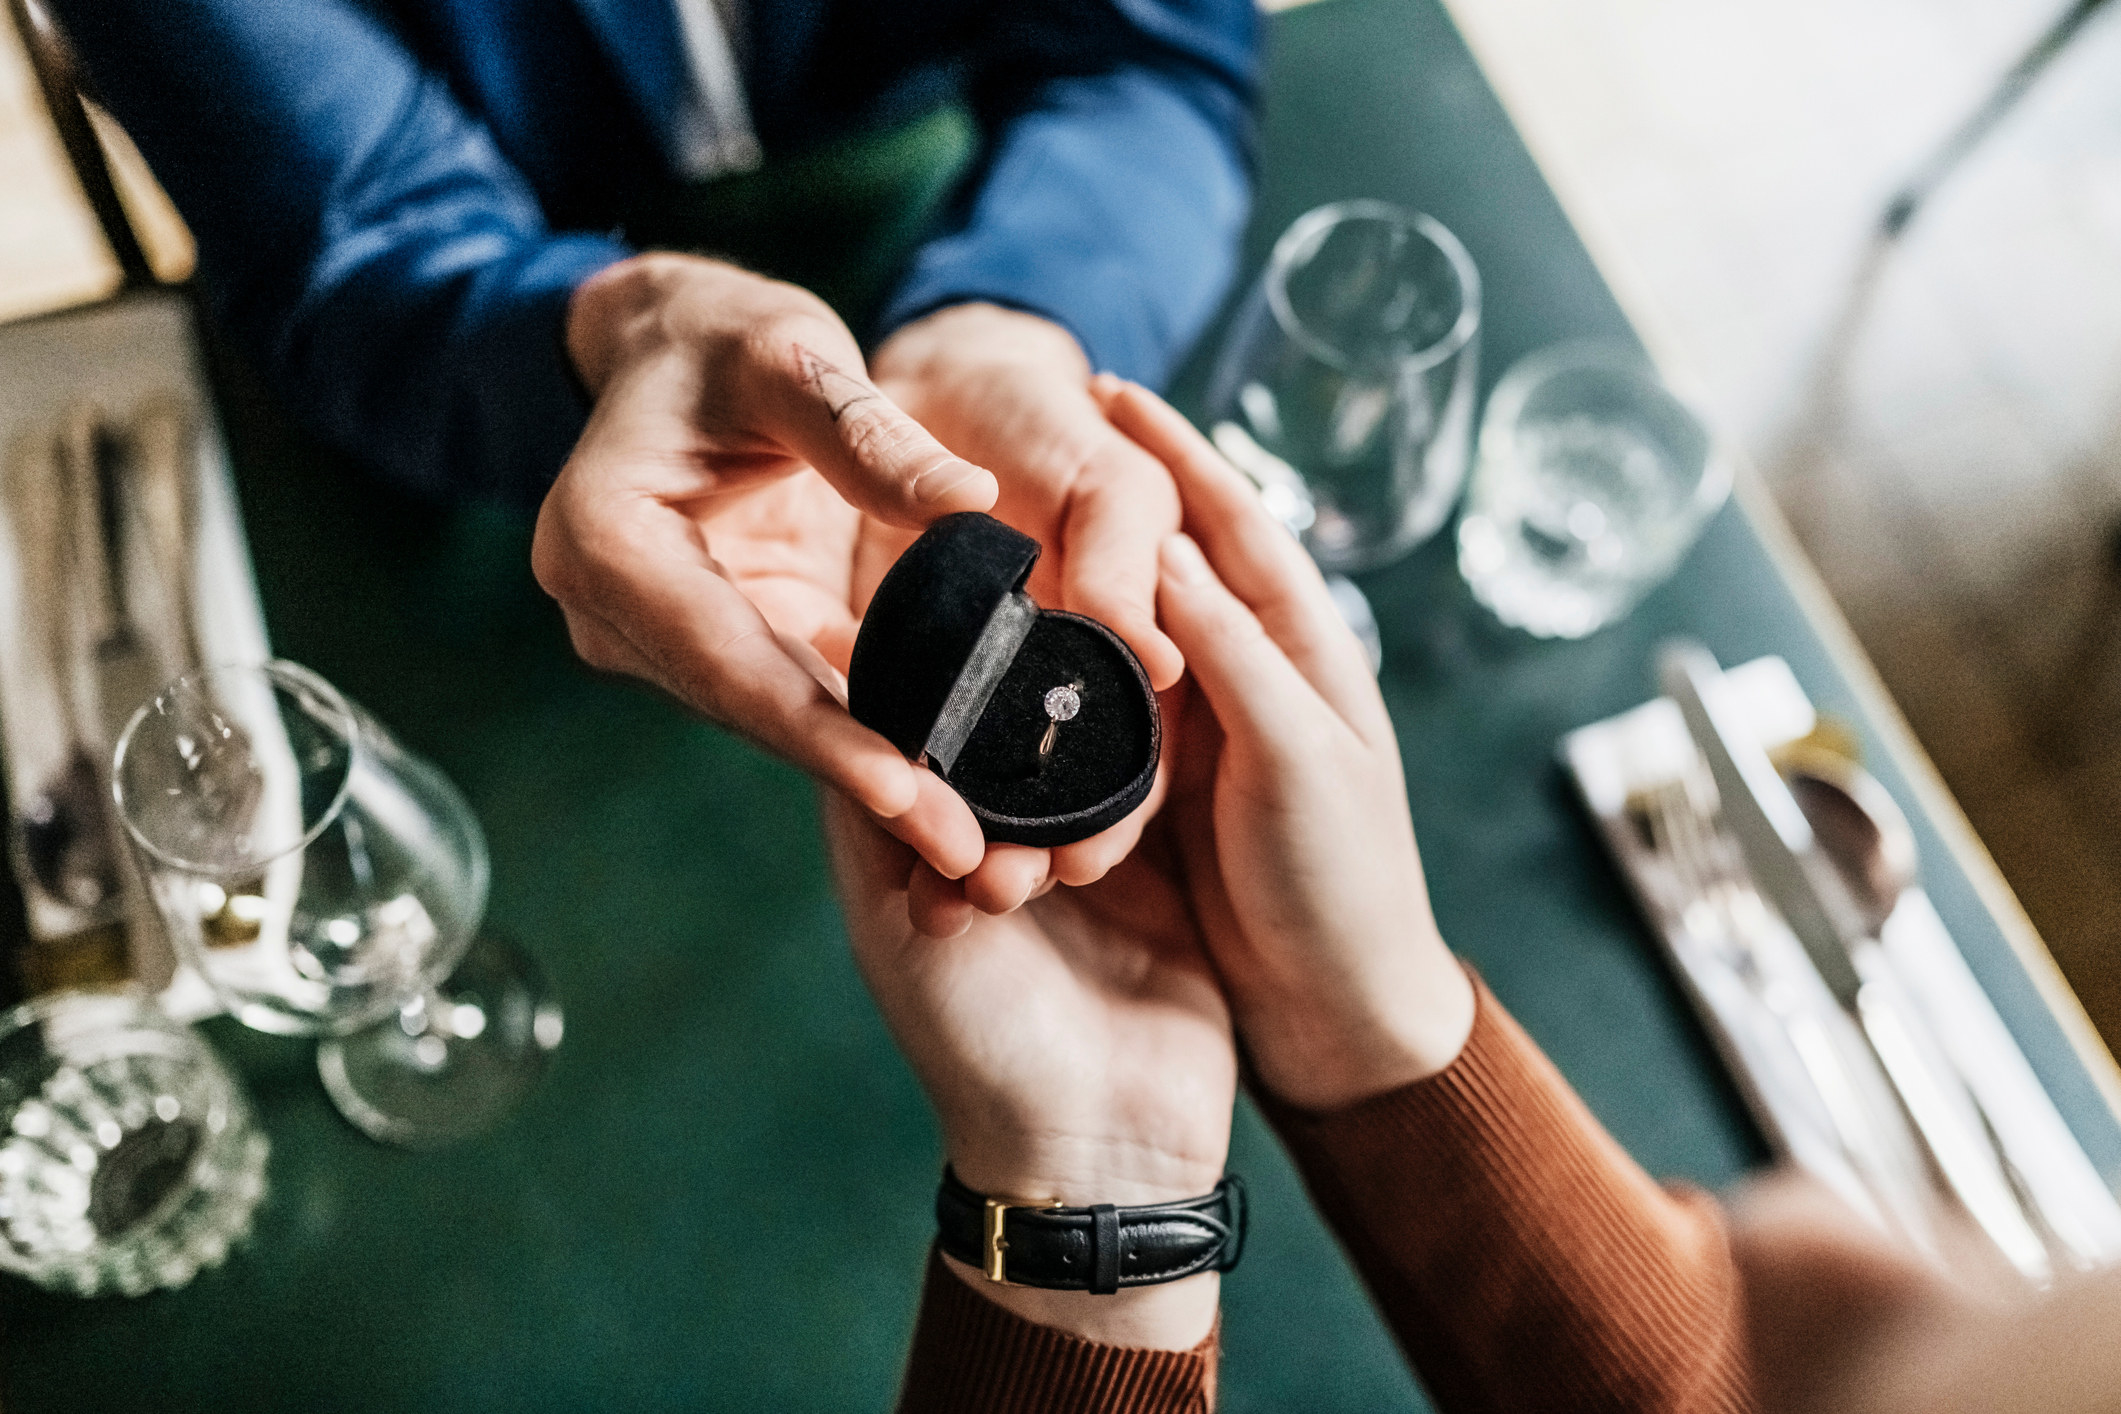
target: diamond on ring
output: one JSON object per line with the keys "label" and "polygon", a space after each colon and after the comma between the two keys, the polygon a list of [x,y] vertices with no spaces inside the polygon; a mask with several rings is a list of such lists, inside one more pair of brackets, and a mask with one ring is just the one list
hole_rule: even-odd
{"label": "diamond on ring", "polygon": [[1081,705],[1080,693],[1074,685],[1062,685],[1049,690],[1043,700],[1045,713],[1055,723],[1070,721],[1078,715]]}

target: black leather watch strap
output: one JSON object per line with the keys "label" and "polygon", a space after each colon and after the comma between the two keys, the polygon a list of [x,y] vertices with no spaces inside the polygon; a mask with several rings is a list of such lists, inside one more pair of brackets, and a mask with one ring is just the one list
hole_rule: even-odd
{"label": "black leather watch strap", "polygon": [[990,1279],[1017,1285],[1108,1294],[1124,1288],[1172,1281],[1206,1271],[1228,1271],[1237,1265],[1243,1246],[1247,1216],[1242,1181],[1230,1174],[1204,1197],[1157,1205],[1061,1207],[975,1193],[946,1168],[936,1201],[940,1248],[948,1255],[984,1271]]}

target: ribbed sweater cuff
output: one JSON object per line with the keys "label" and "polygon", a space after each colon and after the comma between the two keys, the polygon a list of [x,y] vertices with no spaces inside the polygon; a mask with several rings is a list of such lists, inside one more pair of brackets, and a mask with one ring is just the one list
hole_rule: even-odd
{"label": "ribbed sweater cuff", "polygon": [[1746,1408],[1735,1272],[1715,1205],[1703,1193],[1662,1191],[1611,1139],[1555,1068],[1476,977],[1476,1017],[1467,1045],[1452,1066],[1430,1078],[1335,1112],[1311,1115],[1261,1096],[1262,1108],[1291,1151],[1317,1204],[1360,1268],[1391,1326],[1442,1410],[1696,1411]]}
{"label": "ribbed sweater cuff", "polygon": [[930,1253],[919,1316],[899,1405],[900,1414],[1207,1414],[1212,1408],[1220,1328],[1190,1351],[1164,1351],[1103,1345],[1025,1320],[986,1299],[945,1267],[939,1254]]}

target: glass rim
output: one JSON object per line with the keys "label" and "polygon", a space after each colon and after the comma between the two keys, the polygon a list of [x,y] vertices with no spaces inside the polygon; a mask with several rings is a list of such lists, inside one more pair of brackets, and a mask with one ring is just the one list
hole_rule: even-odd
{"label": "glass rim", "polygon": [[[86,1063],[151,1049],[202,1064],[212,1074],[211,1085],[226,1093],[233,1084],[219,1056],[193,1030],[169,1015],[140,983],[129,980],[113,987],[71,985],[33,996],[0,1011],[0,1040],[9,1040],[29,1030],[47,1028],[46,1054],[55,1056],[68,1046],[86,1053]],[[134,1044],[118,1045],[119,1039],[147,1035],[157,1038],[151,1045]],[[67,1015],[83,1007],[93,1009],[87,1016]],[[94,1023],[93,1032],[80,1029],[85,1023]]]}
{"label": "glass rim", "polygon": [[1681,412],[1700,430],[1707,447],[1687,501],[1696,514],[1712,513],[1732,492],[1736,472],[1726,445],[1692,400],[1673,389],[1647,353],[1611,339],[1574,339],[1548,345],[1522,356],[1506,370],[1489,396],[1479,429],[1476,448],[1479,464],[1500,464],[1509,458],[1525,404],[1540,386],[1560,373],[1585,370],[1615,373],[1634,380]]}
{"label": "glass rim", "polygon": [[1348,355],[1328,339],[1308,327],[1289,302],[1286,281],[1300,251],[1317,240],[1325,229],[1352,220],[1382,220],[1412,231],[1445,255],[1459,281],[1461,305],[1457,318],[1444,334],[1424,348],[1390,359],[1388,366],[1424,372],[1467,347],[1478,330],[1481,314],[1481,287],[1478,269],[1462,242],[1443,224],[1427,214],[1375,198],[1358,198],[1319,205],[1296,219],[1274,243],[1263,279],[1267,303],[1276,321],[1286,335],[1332,367],[1349,372],[1369,365]]}
{"label": "glass rim", "polygon": [[[310,846],[345,811],[357,765],[367,749],[358,717],[348,700],[321,674],[289,660],[274,658],[261,663],[227,662],[195,668],[167,681],[130,715],[112,754],[111,792],[121,821],[134,844],[158,862],[186,873],[217,879],[254,872]],[[275,685],[292,684],[319,697],[341,726],[348,748],[345,766],[328,807],[293,842],[269,854],[238,864],[218,864],[185,858],[153,842],[138,828],[127,805],[123,784],[125,760],[139,727],[169,695],[222,674],[255,674]]]}

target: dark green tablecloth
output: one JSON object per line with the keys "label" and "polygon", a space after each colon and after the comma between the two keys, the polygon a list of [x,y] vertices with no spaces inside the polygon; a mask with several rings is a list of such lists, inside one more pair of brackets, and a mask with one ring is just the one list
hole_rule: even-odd
{"label": "dark green tablecloth", "polygon": [[[528,522],[500,512],[439,513],[403,502],[255,426],[241,443],[243,497],[276,646],[337,680],[458,779],[487,822],[495,857],[492,921],[536,950],[568,1005],[568,1040],[531,1104],[495,1136],[440,1155],[411,1156],[367,1144],[337,1119],[316,1084],[307,1047],[211,1023],[209,1034],[246,1072],[274,1142],[270,1196],[251,1250],[177,1294],[82,1304],[8,1283],[0,1295],[8,1410],[848,1411],[887,1407],[912,1316],[938,1154],[931,1119],[849,967],[803,780],[645,694],[588,676],[525,570]],[[1402,734],[1417,822],[1441,922],[1634,1153],[1657,1174],[1727,1186],[1764,1154],[1552,762],[1559,733],[1647,697],[1650,645],[1675,629],[1699,634],[1727,661],[1781,652],[1820,704],[1863,724],[1863,713],[1743,516],[1721,515],[1684,571],[1625,625],[1578,645],[1538,645],[1487,625],[1457,582],[1441,544],[1366,582],[1384,621],[1387,695]],[[1485,276],[1487,378],[1528,349],[1569,335],[1627,335],[1624,321],[1465,50],[1433,0],[1335,0],[1278,18],[1254,258],[1289,219],[1319,201],[1368,194],[1430,210],[1464,238]],[[1255,1116],[1245,1111],[1234,1161],[1256,1193],[1255,1241],[1227,1290],[1224,1409],[1375,1413],[1424,1407],[1418,1392]],[[1937,904],[2103,1170],[2121,1166],[2121,1133],[1928,821],[1917,822]]]}

